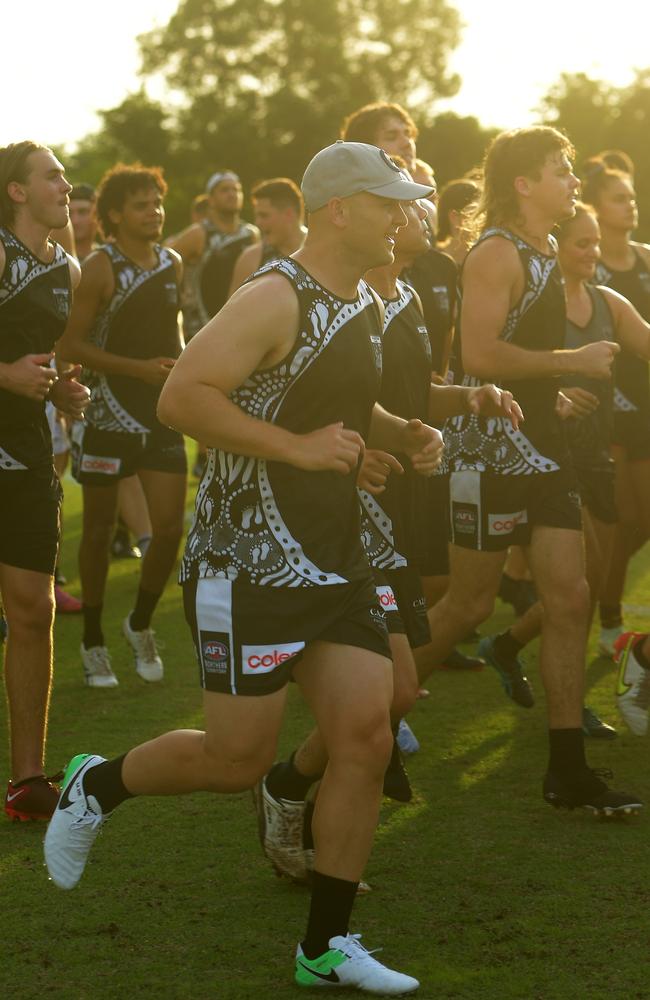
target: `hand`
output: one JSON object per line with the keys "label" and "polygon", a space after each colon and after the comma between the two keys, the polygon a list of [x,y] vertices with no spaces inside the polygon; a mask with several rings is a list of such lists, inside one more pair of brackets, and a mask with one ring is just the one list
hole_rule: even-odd
{"label": "hand", "polygon": [[404,474],[404,469],[395,457],[388,453],[373,449],[365,451],[359,472],[357,482],[358,487],[374,495],[378,495],[384,492],[389,475],[393,472],[400,475]]}
{"label": "hand", "polygon": [[48,365],[54,354],[28,354],[11,363],[1,366],[0,377],[0,385],[10,392],[37,401],[44,401],[57,379],[56,371]]}
{"label": "hand", "polygon": [[148,383],[156,386],[164,384],[168,376],[175,364],[175,359],[164,357],[156,357],[143,360],[137,362],[137,372],[136,377]]}
{"label": "hand", "polygon": [[439,431],[417,419],[412,419],[407,422],[402,431],[402,441],[399,449],[408,455],[414,470],[419,474],[426,476],[432,475],[440,464],[444,448],[443,438]]}
{"label": "hand", "polygon": [[574,354],[577,362],[576,369],[579,374],[598,379],[606,379],[610,377],[614,359],[621,349],[619,343],[604,341],[589,344],[575,350]]}
{"label": "hand", "polygon": [[[556,406],[556,410],[563,419],[567,417],[582,418],[587,416],[592,413],[599,407],[600,403],[598,397],[586,390],[579,387],[567,388],[558,393],[558,403]],[[560,402],[559,397],[562,396],[571,405],[568,413],[566,404]]]}
{"label": "hand", "polygon": [[430,380],[432,384],[442,386],[447,385],[447,381],[438,373],[434,371],[432,371]]}
{"label": "hand", "polygon": [[77,381],[77,376],[81,374],[82,365],[75,365],[57,379],[50,391],[49,398],[58,409],[74,419],[82,419],[84,411],[90,400],[90,393],[87,387]]}
{"label": "hand", "polygon": [[357,432],[345,429],[341,421],[309,433],[295,436],[294,448],[290,463],[299,468],[309,471],[334,471],[346,476],[356,468],[364,448],[363,439]]}
{"label": "hand", "polygon": [[514,429],[518,429],[520,422],[524,419],[522,410],[510,391],[500,389],[494,385],[489,384],[481,386],[468,388],[467,405],[468,412],[485,417],[500,417],[509,419]]}

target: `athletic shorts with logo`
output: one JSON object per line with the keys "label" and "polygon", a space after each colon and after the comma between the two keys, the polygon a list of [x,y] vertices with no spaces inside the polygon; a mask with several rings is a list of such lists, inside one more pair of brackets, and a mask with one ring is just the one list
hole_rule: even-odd
{"label": "athletic shorts with logo", "polygon": [[183,585],[185,615],[193,637],[199,666],[201,686],[208,691],[255,696],[269,694],[282,688],[291,680],[292,672],[310,643],[317,640],[359,647],[390,658],[385,612],[380,607],[372,577],[352,583],[314,587],[280,588],[256,586],[215,577],[188,580]]}
{"label": "athletic shorts with logo", "polygon": [[52,467],[47,474],[37,474],[30,470],[19,470],[0,472],[0,495],[2,500],[0,518],[0,563],[22,569],[53,575],[58,554],[62,492],[58,479]]}
{"label": "athletic shorts with logo", "polygon": [[501,475],[473,470],[454,472],[447,475],[449,495],[449,539],[453,545],[480,551],[501,551],[512,545],[528,545],[534,527],[554,527],[580,531],[582,527],[580,494],[576,476],[573,468],[563,468],[555,472],[529,475]]}
{"label": "athletic shorts with logo", "polygon": [[418,571],[409,566],[396,569],[373,570],[379,603],[386,616],[388,634],[404,634],[407,638],[412,649],[426,645],[431,641],[426,604]]}
{"label": "athletic shorts with logo", "polygon": [[72,431],[72,474],[79,484],[90,486],[109,486],[142,470],[182,474],[187,472],[187,464],[183,436],[177,432],[163,426],[142,434],[99,430],[88,423],[78,422]]}
{"label": "athletic shorts with logo", "polygon": [[615,411],[613,424],[612,443],[624,448],[627,460],[632,462],[650,459],[650,415],[642,411]]}

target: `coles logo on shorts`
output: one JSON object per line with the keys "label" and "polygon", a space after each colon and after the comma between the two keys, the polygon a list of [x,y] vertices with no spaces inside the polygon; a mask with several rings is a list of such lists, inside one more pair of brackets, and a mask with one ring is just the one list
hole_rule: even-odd
{"label": "coles logo on shorts", "polygon": [[492,514],[488,516],[488,533],[491,535],[503,535],[512,533],[518,526],[528,522],[526,510],[505,514]]}
{"label": "coles logo on shorts", "polygon": [[397,602],[391,587],[386,585],[384,586],[378,586],[376,589],[377,596],[382,609],[387,612],[396,612],[398,609]]}
{"label": "coles logo on shorts", "polygon": [[242,670],[244,674],[256,674],[269,673],[305,648],[305,642],[295,642],[291,643],[281,643],[265,646],[242,646]]}
{"label": "coles logo on shorts", "polygon": [[200,638],[201,658],[203,669],[206,674],[224,674],[228,671],[230,655],[229,637],[227,633],[200,630]]}
{"label": "coles logo on shorts", "polygon": [[118,475],[121,465],[121,459],[102,456],[95,456],[86,454],[82,456],[81,467],[81,473],[96,473],[110,475]]}

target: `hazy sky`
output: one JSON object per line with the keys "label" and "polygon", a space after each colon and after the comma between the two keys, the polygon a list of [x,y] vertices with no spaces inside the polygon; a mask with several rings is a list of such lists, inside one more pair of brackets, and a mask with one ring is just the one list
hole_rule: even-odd
{"label": "hazy sky", "polygon": [[[457,97],[440,104],[438,109],[476,115],[485,123],[513,127],[535,121],[534,106],[562,71],[579,71],[623,85],[631,79],[633,67],[650,66],[650,6],[646,0],[546,0],[536,4],[513,0],[457,0],[456,4],[466,22],[463,39],[451,62],[464,81]],[[164,24],[178,4],[176,0],[68,0],[64,6],[51,4],[51,0],[28,0],[30,29],[20,37],[17,29],[3,49],[2,58],[5,95],[0,121],[0,144],[29,137],[47,143],[72,143],[97,127],[96,108],[112,108],[137,86],[138,51],[135,37],[156,23]]]}

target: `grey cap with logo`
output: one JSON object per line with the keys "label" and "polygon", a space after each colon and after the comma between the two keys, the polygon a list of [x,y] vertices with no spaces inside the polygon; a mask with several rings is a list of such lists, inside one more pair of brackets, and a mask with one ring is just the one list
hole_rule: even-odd
{"label": "grey cap with logo", "polygon": [[413,182],[407,174],[398,167],[384,150],[369,144],[339,140],[316,154],[305,170],[301,186],[307,211],[314,212],[325,206],[332,197],[345,198],[363,192],[394,200],[411,201],[429,196],[435,188]]}

